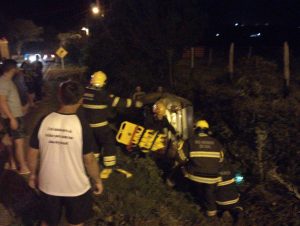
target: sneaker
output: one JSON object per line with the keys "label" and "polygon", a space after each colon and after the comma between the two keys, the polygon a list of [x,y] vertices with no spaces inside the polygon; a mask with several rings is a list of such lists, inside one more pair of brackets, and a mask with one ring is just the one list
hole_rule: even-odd
{"label": "sneaker", "polygon": [[233,218],[233,225],[236,226],[241,226],[245,225],[244,219],[244,215],[243,208],[238,206],[239,207],[234,208],[231,214]]}

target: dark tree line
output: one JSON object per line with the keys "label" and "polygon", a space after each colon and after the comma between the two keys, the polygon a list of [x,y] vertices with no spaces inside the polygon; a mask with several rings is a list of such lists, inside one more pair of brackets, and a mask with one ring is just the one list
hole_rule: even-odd
{"label": "dark tree line", "polygon": [[[207,20],[207,16],[203,11],[201,1],[191,0],[186,1],[178,0],[173,1],[169,0],[163,1],[156,0],[142,1],[128,0],[130,1],[112,0],[107,10],[104,18],[93,19],[92,23],[92,33],[89,50],[87,56],[87,61],[91,70],[102,69],[119,80],[121,76],[129,73],[129,75],[136,78],[135,81],[128,81],[128,85],[135,85],[136,81],[143,81],[144,85],[150,84],[166,85],[172,83],[172,69],[174,62],[181,58],[183,48],[192,46],[198,43],[202,40]],[[128,78],[127,74],[124,78]]]}

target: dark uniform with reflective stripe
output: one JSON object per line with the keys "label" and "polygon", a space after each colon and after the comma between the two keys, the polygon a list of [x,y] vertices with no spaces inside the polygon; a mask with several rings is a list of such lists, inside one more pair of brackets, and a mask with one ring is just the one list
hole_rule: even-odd
{"label": "dark uniform with reflective stripe", "polygon": [[204,133],[200,133],[199,135],[193,137],[188,141],[185,144],[182,150],[179,151],[179,156],[182,161],[188,159],[187,163],[185,164],[184,171],[185,176],[190,180],[194,182],[197,187],[197,189],[201,194],[204,193],[204,203],[209,215],[211,214],[214,215],[217,209],[215,192],[217,183],[223,181],[219,173],[220,171],[221,164],[223,160],[223,148],[221,144],[215,139],[211,137]]}
{"label": "dark uniform with reflective stripe", "polygon": [[92,86],[88,86],[90,87],[86,87],[83,104],[84,110],[85,108],[87,118],[92,129],[97,143],[101,147],[103,147],[103,160],[104,166],[109,167],[116,165],[116,143],[115,138],[109,124],[108,120],[111,108],[123,108],[121,107],[127,108],[131,107],[133,103],[132,99],[126,99],[118,97],[113,95],[109,95],[105,89]]}
{"label": "dark uniform with reflective stripe", "polygon": [[234,215],[242,209],[238,204],[239,204],[239,199],[240,195],[239,194],[236,186],[234,177],[231,170],[230,169],[229,165],[226,160],[225,160],[222,165],[221,169],[220,174],[222,177],[222,181],[217,184],[216,193],[216,203],[224,210],[229,210],[233,216]]}

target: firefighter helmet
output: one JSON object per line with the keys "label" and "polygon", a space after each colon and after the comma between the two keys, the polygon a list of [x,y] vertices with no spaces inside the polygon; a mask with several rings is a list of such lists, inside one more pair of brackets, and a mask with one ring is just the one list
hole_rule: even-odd
{"label": "firefighter helmet", "polygon": [[196,124],[196,128],[205,129],[209,129],[209,125],[207,121],[205,120],[199,120]]}
{"label": "firefighter helmet", "polygon": [[166,108],[165,104],[162,103],[162,102],[158,102],[154,104],[152,109],[154,114],[155,114],[158,119],[162,119],[166,114]]}
{"label": "firefighter helmet", "polygon": [[102,87],[106,84],[107,77],[105,73],[101,71],[99,71],[95,72],[94,74],[92,74],[90,82],[93,86]]}

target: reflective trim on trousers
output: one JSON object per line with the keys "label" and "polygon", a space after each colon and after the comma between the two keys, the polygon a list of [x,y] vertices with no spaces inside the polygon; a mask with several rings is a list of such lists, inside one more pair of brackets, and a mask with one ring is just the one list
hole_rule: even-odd
{"label": "reflective trim on trousers", "polygon": [[219,205],[231,205],[237,203],[239,200],[239,195],[236,199],[225,201],[217,201],[215,202]]}
{"label": "reflective trim on trousers", "polygon": [[191,180],[196,182],[208,184],[214,184],[219,182],[223,179],[221,177],[211,178],[197,176],[190,174],[187,172],[185,172],[185,177],[186,177]]}
{"label": "reflective trim on trousers", "polygon": [[218,186],[225,186],[231,184],[235,182],[234,178],[232,178],[232,179],[224,181],[219,182],[217,185]]}
{"label": "reflective trim on trousers", "polygon": [[207,216],[211,217],[216,215],[217,214],[217,210],[213,210],[211,211],[206,211]]}
{"label": "reflective trim on trousers", "polygon": [[87,104],[83,104],[83,107],[89,109],[104,109],[108,107],[107,105],[101,105]]}
{"label": "reflective trim on trousers", "polygon": [[104,157],[103,158],[103,162],[104,166],[114,166],[116,163],[116,156],[106,156]]}
{"label": "reflective trim on trousers", "polygon": [[111,161],[116,160],[116,156],[105,156],[103,157],[104,161]]}
{"label": "reflective trim on trousers", "polygon": [[106,121],[99,123],[90,124],[89,123],[90,127],[94,128],[101,127],[108,125],[110,123],[107,121]]}

